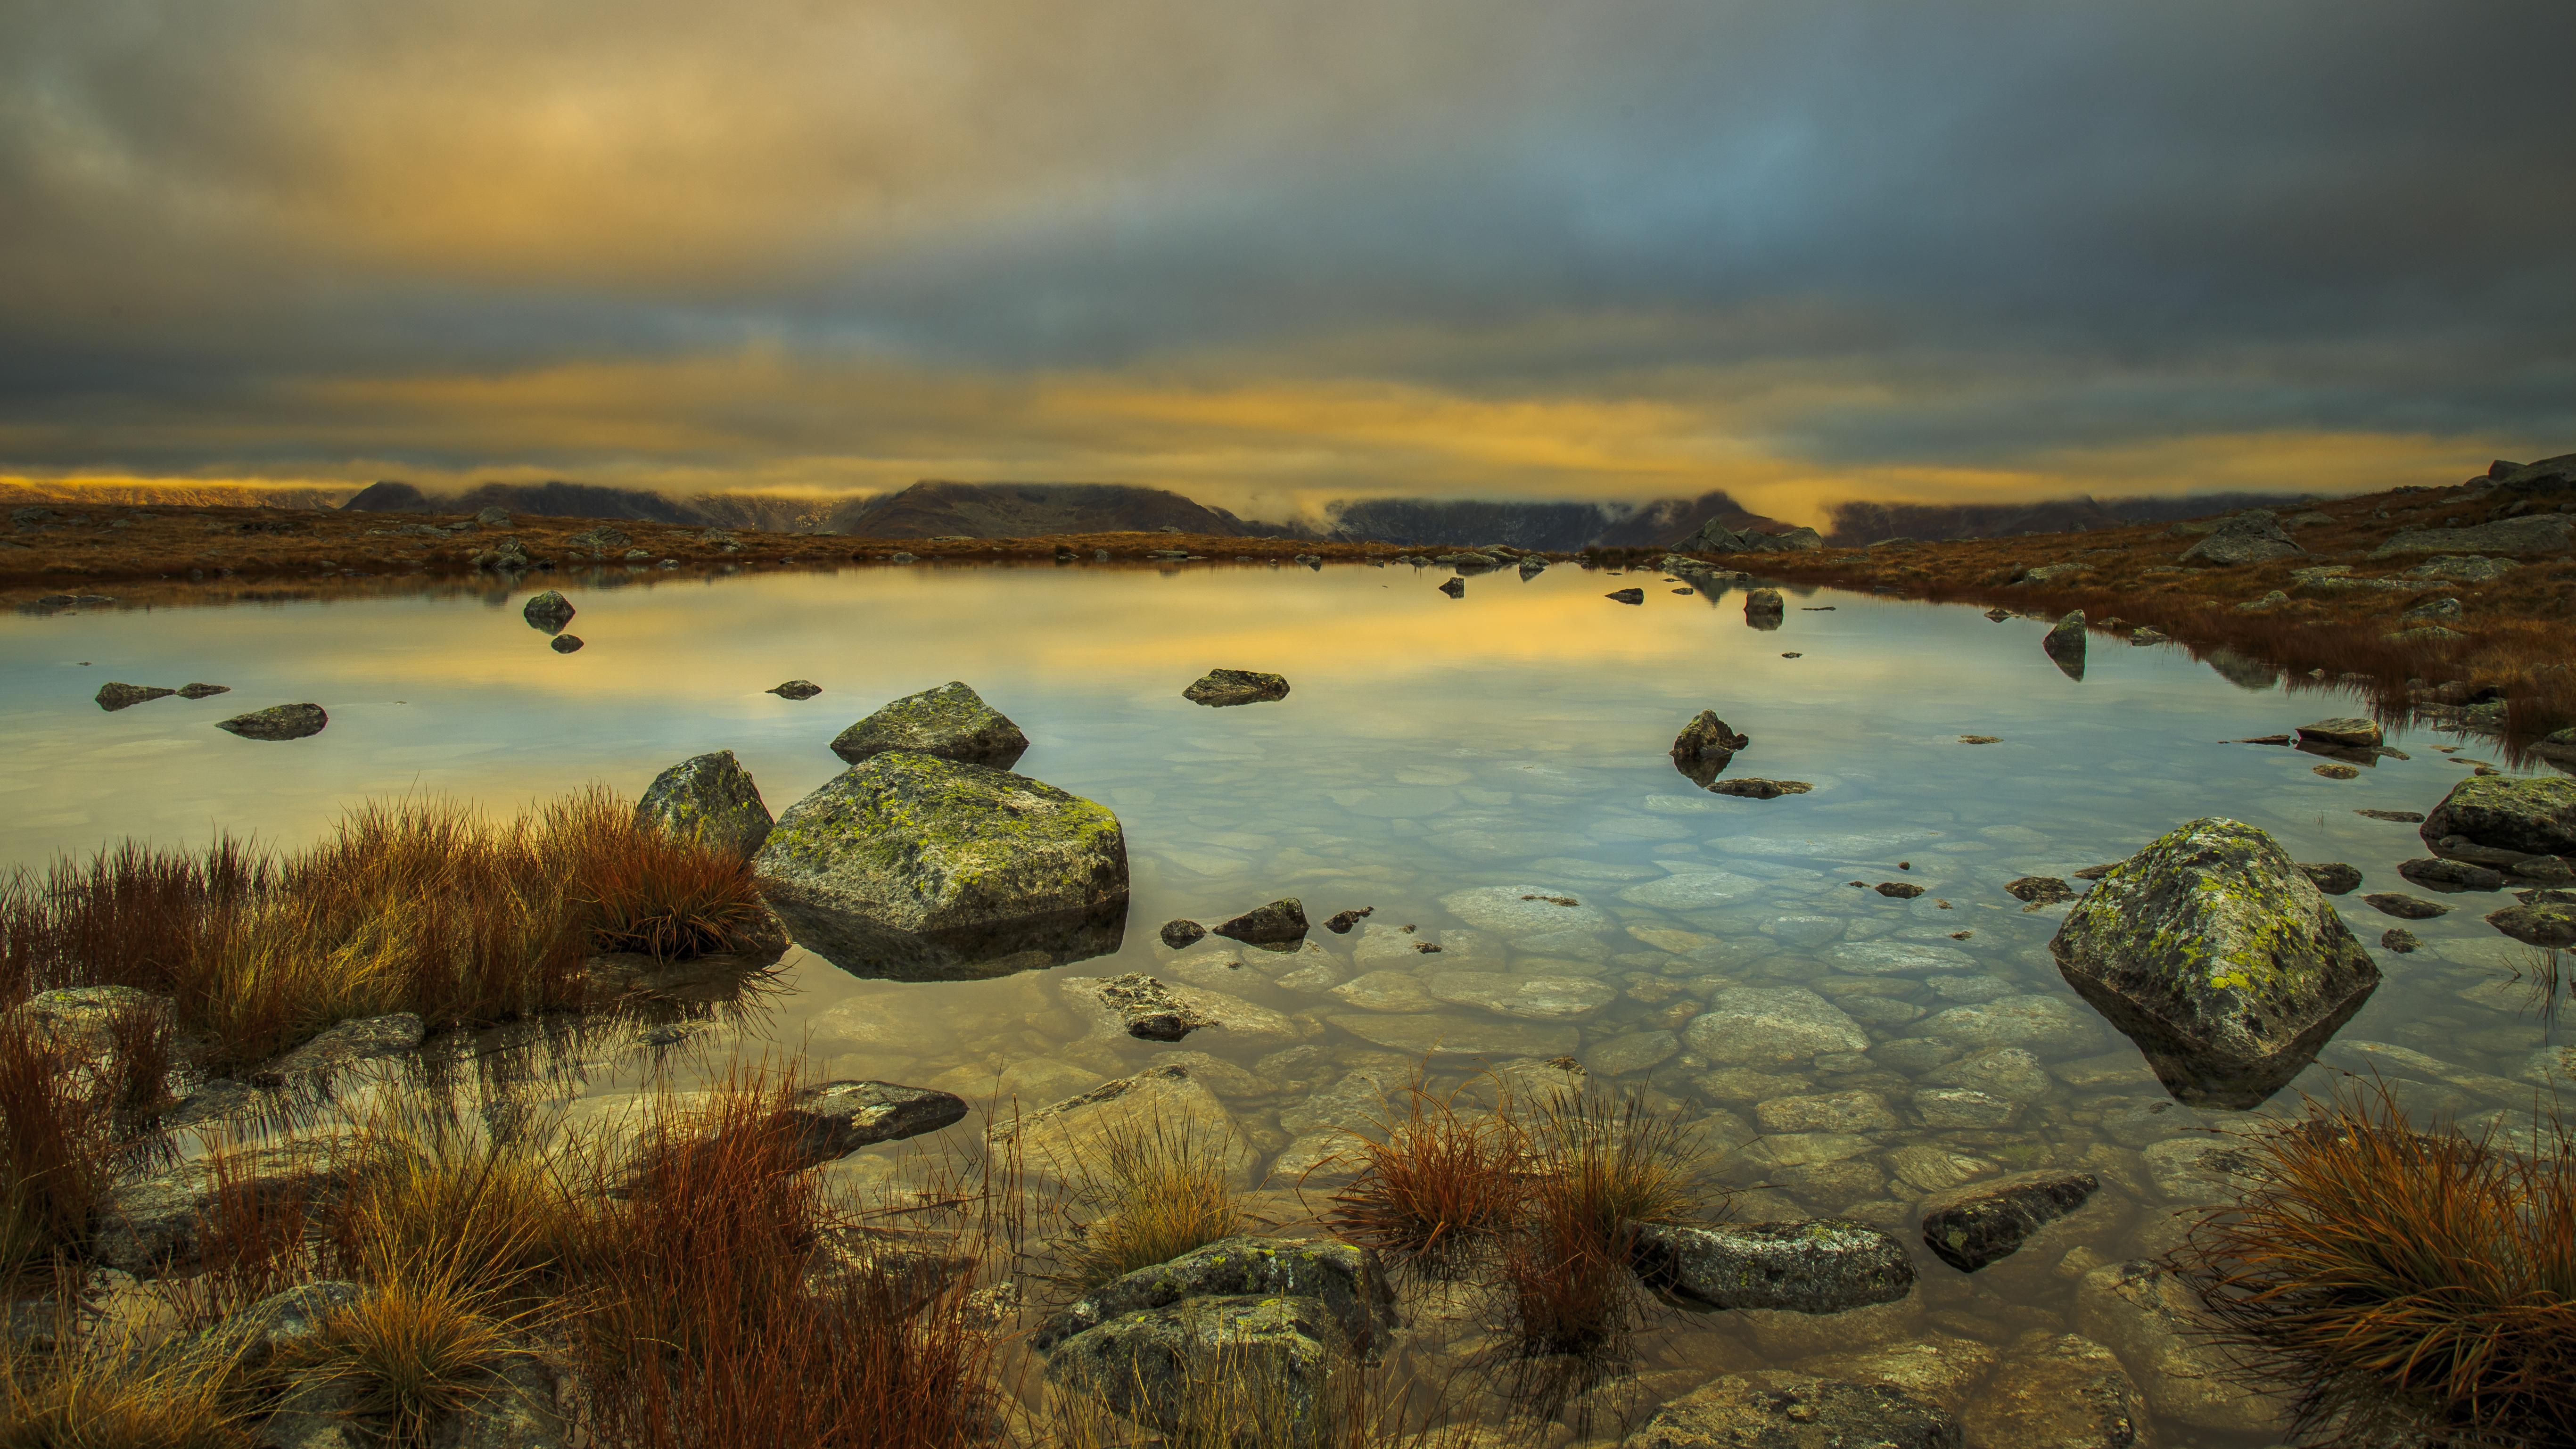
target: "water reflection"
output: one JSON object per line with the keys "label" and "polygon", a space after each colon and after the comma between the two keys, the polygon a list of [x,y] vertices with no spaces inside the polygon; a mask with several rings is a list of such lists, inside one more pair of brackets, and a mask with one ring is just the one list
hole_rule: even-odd
{"label": "water reflection", "polygon": [[1123,898],[1104,910],[1024,917],[977,928],[930,933],[883,931],[848,913],[774,893],[771,902],[797,944],[857,978],[902,981],[986,980],[1118,953],[1124,940],[1126,902]]}

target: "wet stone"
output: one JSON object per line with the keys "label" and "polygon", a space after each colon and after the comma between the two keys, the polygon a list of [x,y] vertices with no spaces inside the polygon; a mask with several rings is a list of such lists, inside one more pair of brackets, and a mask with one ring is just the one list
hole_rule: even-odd
{"label": "wet stone", "polygon": [[801,701],[815,697],[822,692],[820,686],[804,679],[793,679],[774,686],[766,692],[791,700]]}
{"label": "wet stone", "polygon": [[1951,1266],[1972,1273],[2015,1252],[2040,1228],[2080,1209],[2101,1186],[2092,1173],[2044,1169],[1940,1193],[1921,1204],[1924,1244]]}
{"label": "wet stone", "polygon": [[2021,1109],[2018,1103],[1968,1088],[1927,1087],[1916,1091],[1911,1097],[1911,1105],[1927,1127],[1938,1129],[2000,1129],[2010,1127],[2017,1119]]}
{"label": "wet stone", "polygon": [[274,706],[220,721],[217,727],[244,738],[265,741],[286,741],[308,737],[322,731],[328,725],[328,715],[320,705],[309,703]]}
{"label": "wet stone", "polygon": [[1165,923],[1160,929],[1159,938],[1166,946],[1176,950],[1184,949],[1208,935],[1207,928],[1195,921],[1184,919],[1175,919]]}
{"label": "wet stone", "polygon": [[845,729],[830,745],[834,753],[855,766],[886,752],[909,752],[1008,771],[1026,751],[1030,742],[1015,723],[988,706],[972,688],[960,681],[953,682],[892,701]]}
{"label": "wet stone", "polygon": [[2097,1343],[2075,1335],[2060,1335],[2033,1352],[2016,1352],[1995,1372],[1963,1420],[1968,1443],[2005,1449],[2130,1449],[2149,1442],[2144,1398],[2116,1355]]}
{"label": "wet stone", "polygon": [[1283,898],[1233,918],[1213,928],[1213,934],[1252,944],[1275,944],[1299,941],[1307,934],[1308,924],[1300,901],[1294,898]]}
{"label": "wet stone", "polygon": [[2357,888],[2363,878],[2359,870],[2345,863],[2336,862],[2317,864],[2301,863],[2298,868],[2320,891],[2330,895],[2344,895]]}
{"label": "wet stone", "polygon": [[1863,1089],[1833,1093],[1772,1098],[1758,1104],[1754,1116],[1765,1133],[1843,1132],[1850,1133],[1895,1129],[1901,1124],[1881,1094]]}
{"label": "wet stone", "polygon": [[1644,1280],[1692,1304],[1719,1309],[1761,1309],[1825,1315],[1905,1298],[1913,1289],[1917,1275],[1903,1246],[1880,1229],[1846,1219],[1809,1220],[1702,1227],[1650,1224],[1637,1227],[1635,1266]]}
{"label": "wet stone", "polygon": [[2400,954],[2409,954],[2420,948],[2421,942],[2413,933],[2402,928],[2390,928],[2381,935],[2380,943],[2384,949]]}
{"label": "wet stone", "polygon": [[2450,907],[2400,893],[2381,892],[2367,895],[2362,898],[2363,902],[2381,913],[2407,920],[2421,920],[2430,919],[2449,913]]}
{"label": "wet stone", "polygon": [[1182,691],[1184,698],[1205,706],[1221,707],[1280,700],[1291,691],[1288,683],[1281,675],[1217,667]]}
{"label": "wet stone", "polygon": [[2007,893],[2027,903],[2046,905],[2072,900],[2079,894],[2064,880],[2054,877],[2025,876],[2007,883],[2004,888]]}

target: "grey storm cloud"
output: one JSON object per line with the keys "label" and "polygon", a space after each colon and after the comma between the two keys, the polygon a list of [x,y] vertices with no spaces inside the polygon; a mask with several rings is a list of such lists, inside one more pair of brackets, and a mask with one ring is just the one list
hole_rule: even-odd
{"label": "grey storm cloud", "polygon": [[[1255,7],[1117,0],[1099,4],[423,0],[397,8],[287,0],[0,0],[0,469],[410,457],[461,468],[537,459],[472,440],[442,446],[329,400],[339,381],[685,361],[752,348],[817,368],[892,369],[979,387],[1062,374],[1183,390],[1376,382],[1470,399],[1570,399],[1704,409],[1708,431],[1815,467],[1966,467],[2200,435],[2320,432],[2576,446],[2576,134],[2550,67],[2576,49],[2576,8],[2560,3],[1755,3],[1289,0]],[[770,450],[922,461],[974,457],[972,407],[871,408],[862,397],[832,422],[734,412],[692,454],[694,467]],[[1066,464],[1151,460],[1158,445],[1084,439]],[[569,467],[621,451],[613,438],[578,438],[542,458]],[[1034,424],[1012,462],[1045,463],[1047,427]]]}

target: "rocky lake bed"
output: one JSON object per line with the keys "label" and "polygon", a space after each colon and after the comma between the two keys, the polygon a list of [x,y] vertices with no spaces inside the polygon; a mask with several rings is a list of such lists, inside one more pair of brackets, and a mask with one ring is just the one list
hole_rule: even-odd
{"label": "rocky lake bed", "polygon": [[[2178,645],[2085,651],[2084,625],[1819,589],[1774,589],[1729,572],[1175,562],[1160,571],[960,565],[620,584],[560,570],[542,591],[0,618],[5,863],[32,868],[127,837],[200,844],[216,829],[299,843],[355,799],[426,791],[500,808],[600,780],[751,857],[784,930],[783,955],[741,965],[757,987],[658,1011],[431,1036],[389,1018],[353,1022],[224,1088],[245,1113],[296,1081],[347,1080],[297,1118],[319,1132],[424,1063],[507,1061],[512,1096],[593,1127],[749,1064],[801,1061],[821,1176],[859,1198],[914,1190],[926,1149],[1001,1132],[1037,1181],[1071,1178],[1109,1114],[1145,1112],[1212,1142],[1263,1234],[1305,1239],[1411,1082],[1481,1105],[1589,1093],[1680,1122],[1707,1162],[1708,1225],[1659,1229],[1648,1277],[1663,1303],[1620,1375],[1557,1407],[1541,1439],[1728,1445],[1778,1419],[1905,1444],[2255,1446],[2280,1442],[2284,1408],[2229,1381],[2164,1260],[2193,1218],[2236,1193],[2247,1135],[2368,1078],[2421,1118],[2525,1134],[2576,1064],[2535,990],[2575,935],[2576,784],[2474,732],[2379,721],[2351,694],[2203,664]],[[1285,1293],[1333,1322],[1274,1327],[1286,1339],[1344,1337],[1423,1382],[1467,1375],[1495,1346],[1486,1306],[1454,1285],[1376,1286],[1376,1265],[1322,1258],[1049,1328],[1033,1295],[1022,1353],[1060,1380],[1182,1304]],[[2160,984],[2221,938],[2278,965],[2176,1003]],[[221,678],[220,704],[173,693],[108,705],[106,682]],[[244,733],[220,717],[291,704],[329,725]],[[594,963],[681,998],[648,960]],[[149,1272],[158,1248],[137,1239],[109,1266]],[[586,648],[551,648],[577,610]]]}

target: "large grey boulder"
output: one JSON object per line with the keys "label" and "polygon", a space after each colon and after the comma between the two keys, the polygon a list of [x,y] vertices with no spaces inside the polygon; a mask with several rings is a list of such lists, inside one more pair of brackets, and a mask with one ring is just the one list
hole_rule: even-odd
{"label": "large grey boulder", "polygon": [[2287,536],[2272,513],[2266,510],[2250,510],[2225,521],[2180,556],[2183,563],[2204,566],[2232,566],[2265,562],[2305,553],[2304,549]]}
{"label": "large grey boulder", "polygon": [[2014,1253],[2039,1229],[2081,1208],[2099,1188],[2099,1179],[2090,1173],[2056,1169],[2045,1169],[1982,1182],[1936,1194],[1921,1203],[1924,1243],[1938,1256],[1960,1271],[1973,1272]]}
{"label": "large grey boulder", "polygon": [[2426,817],[2418,832],[2431,845],[2456,836],[2478,845],[2537,855],[2576,855],[2576,781],[2561,777],[2518,778],[2506,775],[2476,776],[2460,781]]}
{"label": "large grey boulder", "polygon": [[906,751],[1007,770],[1024,754],[1030,743],[1016,724],[987,705],[973,689],[960,681],[896,699],[846,729],[831,744],[833,752],[855,765],[887,751]]}
{"label": "large grey boulder", "polygon": [[657,827],[677,836],[690,837],[747,859],[759,852],[775,823],[752,778],[729,749],[690,758],[661,772],[640,798],[636,811],[637,823]]}
{"label": "large grey boulder", "polygon": [[1124,1314],[1169,1306],[1191,1298],[1265,1295],[1304,1298],[1322,1305],[1348,1343],[1362,1357],[1374,1357],[1398,1323],[1395,1296],[1374,1254],[1365,1248],[1329,1241],[1268,1239],[1244,1236],[1219,1240],[1164,1263],[1133,1271],[1080,1297],[1048,1317],[1029,1340],[1041,1352]]}
{"label": "large grey boulder", "polygon": [[1861,1223],[1834,1218],[1783,1222],[1698,1226],[1645,1224],[1637,1228],[1633,1260],[1641,1279],[1690,1303],[1718,1309],[1758,1309],[1823,1315],[1902,1299],[1913,1290],[1917,1276],[1904,1247],[1887,1233]]}
{"label": "large grey boulder", "polygon": [[921,979],[992,975],[1088,957],[1117,948],[1131,881],[1123,833],[1115,815],[1100,805],[1020,775],[906,750],[875,754],[792,806],[780,817],[752,862],[770,904],[798,942],[855,974]]}
{"label": "large grey boulder", "polygon": [[1044,1377],[1056,1387],[1097,1398],[1116,1413],[1189,1443],[1229,1443],[1240,1446],[1323,1443],[1341,1407],[1333,1390],[1352,1354],[1334,1314],[1317,1299],[1300,1296],[1247,1295],[1191,1298],[1118,1316],[1060,1342],[1048,1361]]}
{"label": "large grey boulder", "polygon": [[1962,1449],[1962,1428],[1955,1416],[1926,1399],[1890,1383],[1856,1383],[1777,1369],[1725,1375],[1667,1405],[1622,1442],[1622,1449]]}
{"label": "large grey boulder", "polygon": [[2459,528],[2415,528],[2398,531],[2370,553],[2373,560],[2413,553],[2457,554],[2462,553],[2544,554],[2568,552],[2571,527],[2576,521],[2565,514],[2536,514]]}
{"label": "large grey boulder", "polygon": [[1276,674],[1223,668],[1216,668],[1183,690],[1183,698],[1202,705],[1220,707],[1279,700],[1291,691],[1284,677]]}
{"label": "large grey boulder", "polygon": [[2380,980],[2378,969],[2323,895],[2267,832],[2233,820],[2209,816],[2178,827],[2111,871],[2074,905],[2050,944],[2062,976],[2137,1044],[2169,1090],[2186,1103],[2252,1108],[2288,1081],[2365,1001]]}
{"label": "large grey boulder", "polygon": [[218,722],[217,727],[244,738],[267,741],[285,741],[307,737],[322,731],[328,725],[328,715],[319,704],[298,703],[275,706],[243,714]]}

